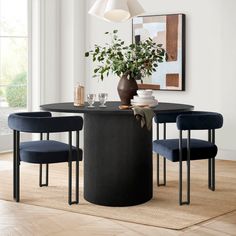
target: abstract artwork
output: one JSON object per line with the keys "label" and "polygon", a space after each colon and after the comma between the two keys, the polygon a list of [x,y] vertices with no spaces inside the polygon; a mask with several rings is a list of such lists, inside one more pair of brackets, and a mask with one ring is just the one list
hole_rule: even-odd
{"label": "abstract artwork", "polygon": [[166,50],[168,56],[167,60],[162,63],[160,62],[156,72],[153,72],[152,76],[147,78],[143,78],[143,82],[139,84],[139,88],[144,89],[168,90],[177,91],[185,91],[185,14],[171,14],[169,15],[147,16],[135,17],[132,22],[133,42],[143,41],[151,37],[156,44],[162,44],[164,49]]}

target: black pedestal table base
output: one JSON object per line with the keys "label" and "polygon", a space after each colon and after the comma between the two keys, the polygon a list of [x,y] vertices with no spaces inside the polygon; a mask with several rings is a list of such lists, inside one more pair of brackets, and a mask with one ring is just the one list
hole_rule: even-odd
{"label": "black pedestal table base", "polygon": [[151,199],[153,194],[152,187],[152,131],[140,127],[140,122],[137,122],[133,115],[123,115],[119,116],[110,114],[105,114],[87,113],[84,118],[85,123],[84,150],[84,198],[88,201],[99,205],[110,206],[129,206],[143,203]]}

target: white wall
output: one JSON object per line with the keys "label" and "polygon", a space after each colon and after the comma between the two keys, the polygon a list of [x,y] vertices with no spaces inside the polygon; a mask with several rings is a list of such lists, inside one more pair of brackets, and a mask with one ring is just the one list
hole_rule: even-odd
{"label": "white wall", "polygon": [[219,68],[220,68],[220,73],[217,79],[219,82],[219,110],[224,114],[225,120],[224,128],[219,132],[220,134],[218,139],[220,143],[223,150],[222,156],[226,156],[230,158],[235,159],[236,157],[235,153],[236,147],[235,137],[236,127],[236,94],[235,90],[236,84],[236,68],[235,64],[236,52],[236,44],[235,46],[236,38],[236,17],[235,13],[236,5],[236,1],[233,0],[225,1],[222,0],[219,14],[221,18],[221,35],[220,33],[221,56]]}
{"label": "white wall", "polygon": [[[154,94],[160,102],[174,102],[191,104],[195,106],[195,110],[208,110],[221,112],[224,116],[225,121],[224,128],[217,132],[217,143],[220,148],[219,158],[236,159],[236,145],[234,139],[234,133],[236,133],[236,95],[235,91],[236,81],[236,68],[235,64],[236,52],[236,17],[235,13],[236,5],[236,0],[210,0],[206,1],[202,0],[195,1],[183,0],[139,0],[148,14],[186,13],[186,92],[176,92],[158,91]],[[119,24],[108,23],[88,15],[87,16],[87,33],[86,46],[87,50],[92,47],[95,43],[102,44],[106,42],[103,32],[119,29],[119,34],[127,43],[131,43],[131,22]],[[87,60],[86,88],[88,92],[97,92],[105,91],[109,93],[109,99],[119,99],[116,89],[118,79],[111,76],[102,82],[92,78],[92,72],[93,66],[91,61]],[[94,1],[95,0],[89,0],[87,3],[87,11]]]}
{"label": "white wall", "polygon": [[[84,56],[85,44],[85,5],[85,1],[71,0],[60,0],[60,37],[61,41],[60,46],[60,69],[59,67],[60,75],[59,81],[60,87],[60,97],[58,102],[72,102],[74,98],[74,87],[77,83],[84,84],[85,76]],[[81,132],[80,138],[81,142],[81,146],[83,146],[83,133]],[[67,142],[67,135],[62,135],[61,139]],[[62,114],[65,115],[72,115],[70,114]],[[72,139],[75,140],[75,138]]]}
{"label": "white wall", "polygon": [[40,29],[40,67],[41,95],[40,104],[55,102],[59,100],[60,95],[59,90],[59,83],[58,79],[60,76],[60,71],[58,70],[59,66],[60,50],[60,34],[59,36],[60,28],[60,24],[58,23],[60,6],[58,0],[41,0],[41,9],[40,16],[41,14]]}
{"label": "white wall", "polygon": [[41,104],[57,102],[73,101],[73,89],[75,82],[84,82],[84,61],[85,39],[84,29],[85,25],[85,1],[69,0],[40,0],[41,9],[40,30],[40,63],[39,67],[40,73],[40,77],[41,97],[40,102]]}

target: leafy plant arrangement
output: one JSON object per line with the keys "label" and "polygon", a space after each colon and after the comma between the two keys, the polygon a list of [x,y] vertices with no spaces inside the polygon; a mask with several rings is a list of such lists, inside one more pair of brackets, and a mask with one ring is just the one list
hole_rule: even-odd
{"label": "leafy plant arrangement", "polygon": [[117,36],[118,30],[114,30],[112,33],[106,32],[105,35],[110,35],[111,39],[111,44],[107,43],[104,47],[97,45],[95,45],[94,50],[91,50],[85,53],[86,58],[87,57],[91,56],[94,62],[99,62],[95,68],[93,77],[98,77],[102,80],[111,73],[115,74],[120,77],[125,76],[129,79],[130,78],[134,78],[137,80],[141,80],[147,76],[151,76],[158,66],[158,63],[162,63],[167,58],[167,54],[161,44],[156,44],[150,37],[146,40],[131,44],[126,46],[124,41]]}

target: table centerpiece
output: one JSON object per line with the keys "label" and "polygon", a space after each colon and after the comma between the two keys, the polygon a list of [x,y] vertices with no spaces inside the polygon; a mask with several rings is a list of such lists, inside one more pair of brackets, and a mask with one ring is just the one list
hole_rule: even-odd
{"label": "table centerpiece", "polygon": [[141,41],[137,43],[132,43],[126,46],[124,40],[118,37],[118,30],[114,30],[113,32],[106,32],[105,35],[110,37],[110,43],[106,43],[104,47],[96,44],[94,45],[94,49],[87,52],[85,54],[86,57],[92,57],[93,62],[96,62],[94,73],[93,77],[97,77],[103,80],[105,76],[108,77],[110,73],[112,73],[120,77],[117,89],[121,100],[122,105],[130,105],[130,102],[134,95],[137,95],[138,85],[136,80],[141,80],[146,77],[152,75],[153,72],[157,70],[158,64],[163,62],[167,59],[167,54],[162,44],[158,44],[154,42],[151,38]]}

